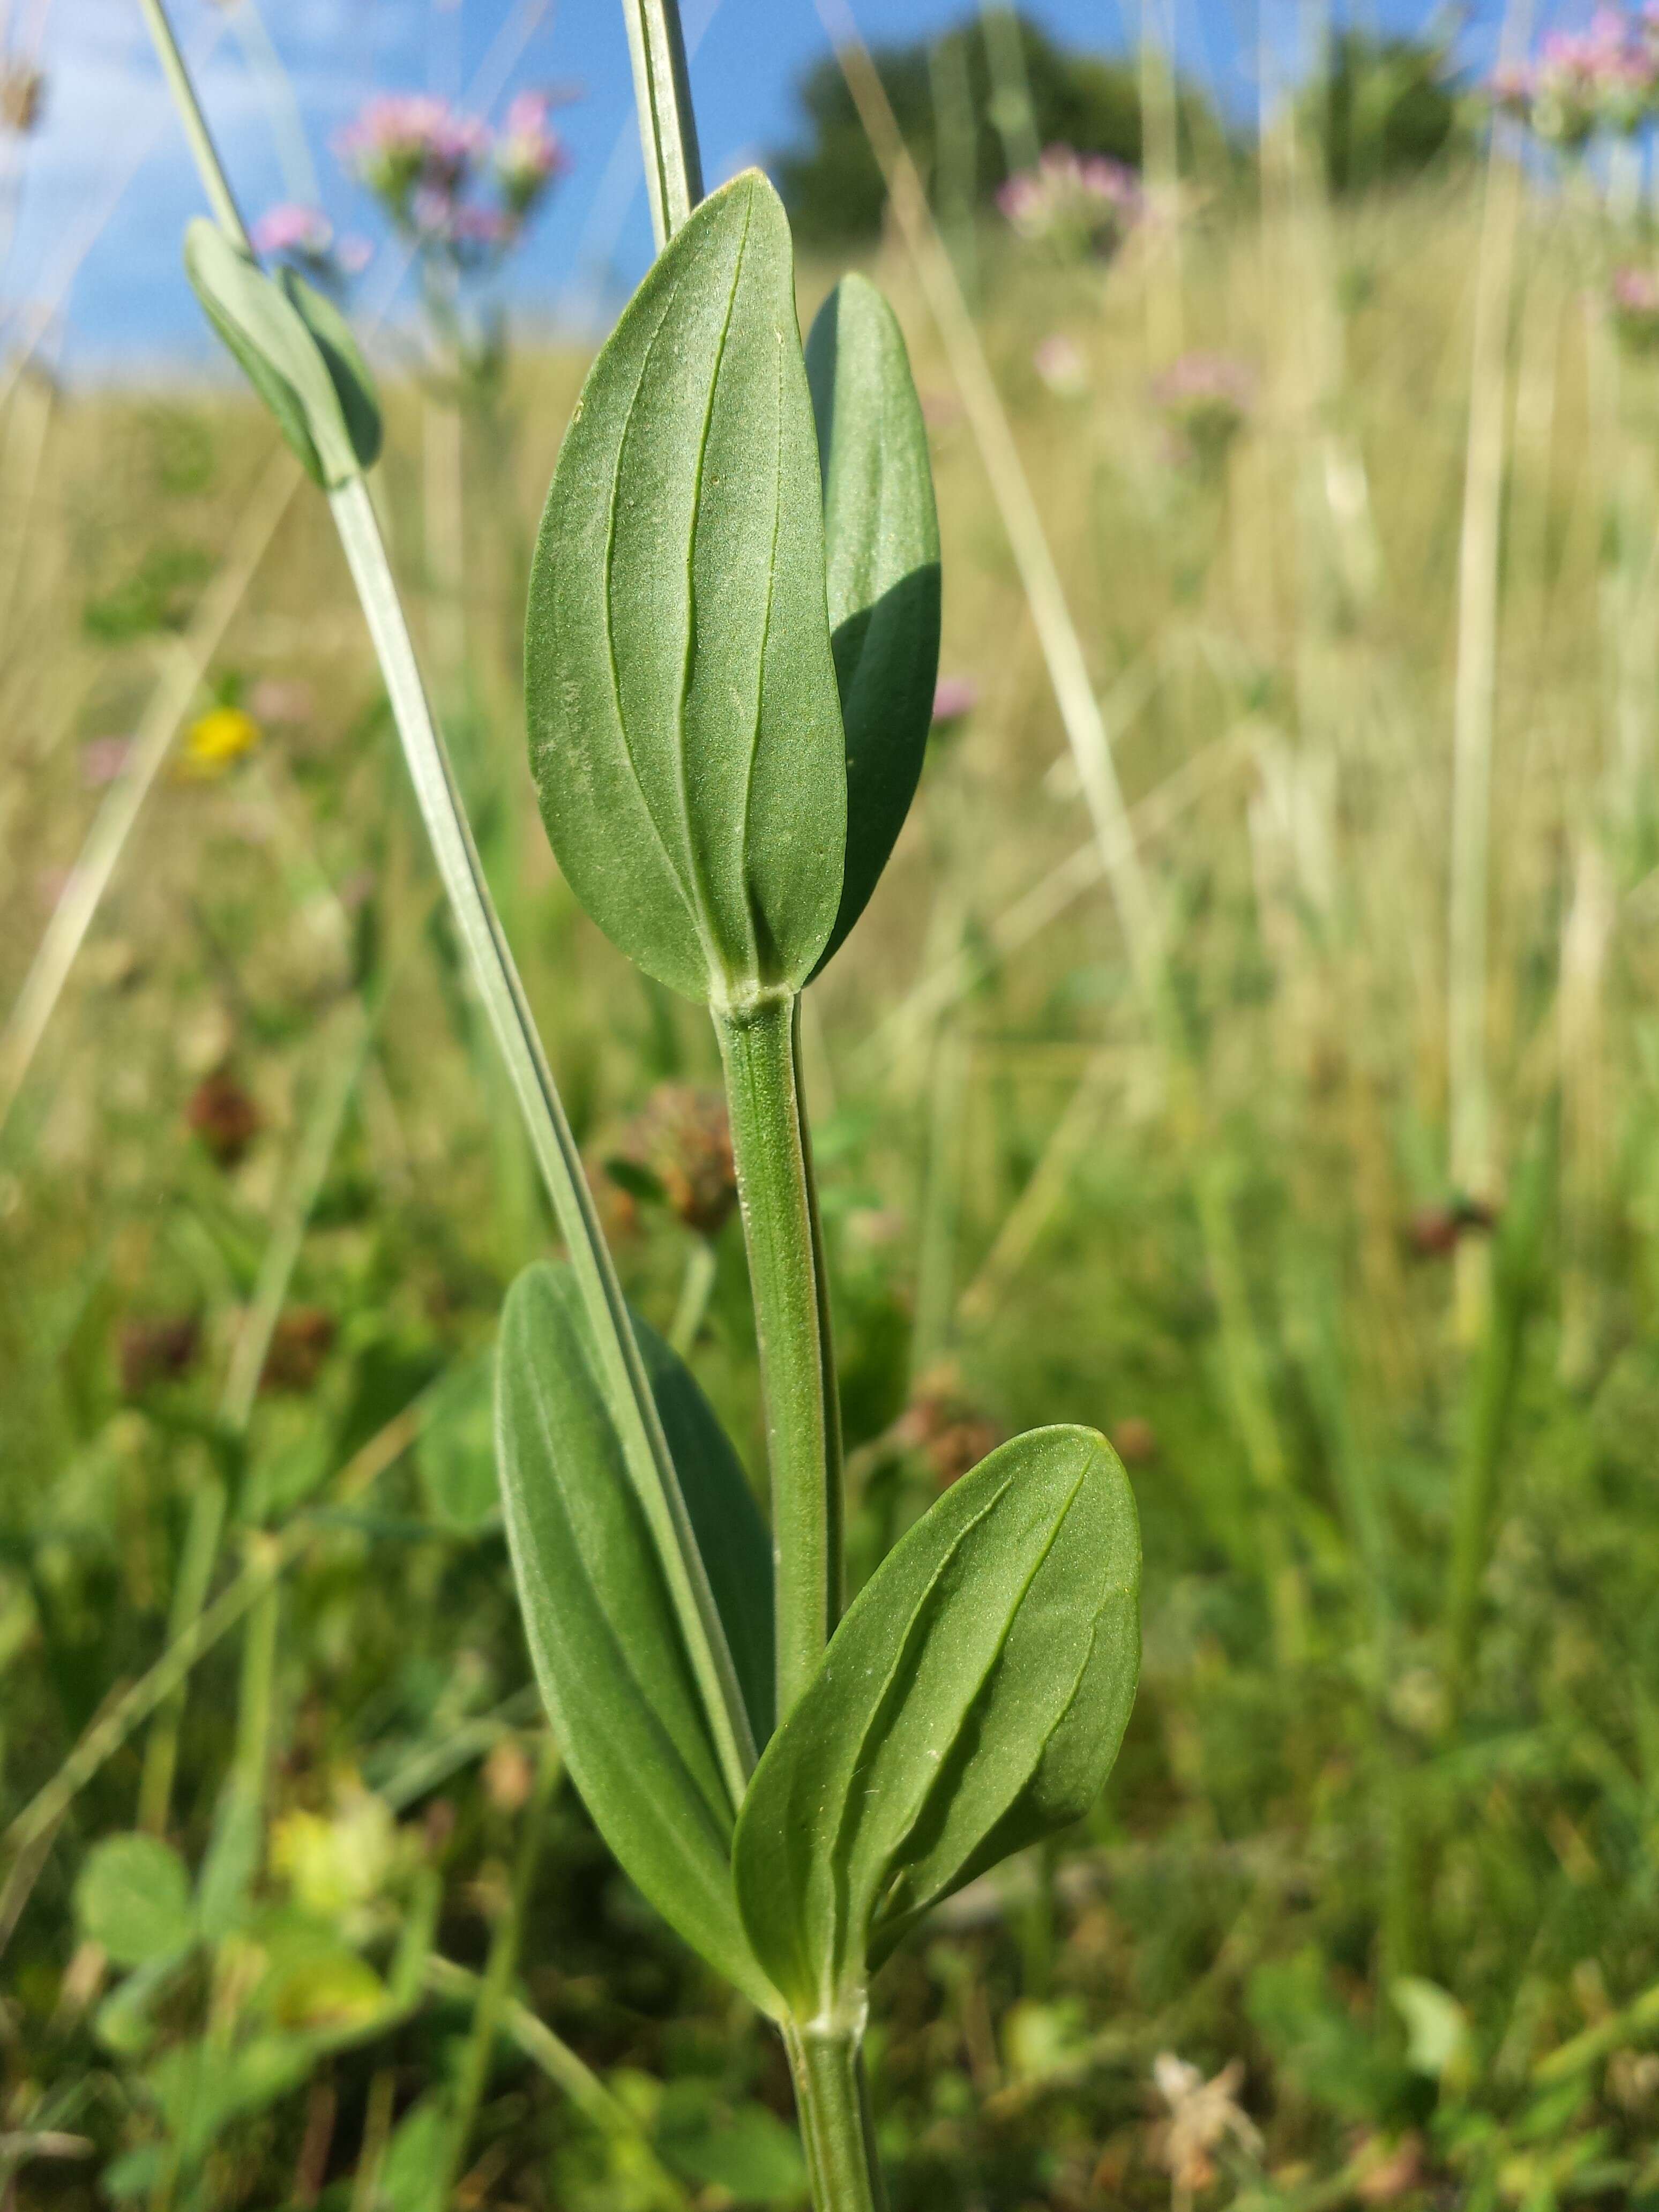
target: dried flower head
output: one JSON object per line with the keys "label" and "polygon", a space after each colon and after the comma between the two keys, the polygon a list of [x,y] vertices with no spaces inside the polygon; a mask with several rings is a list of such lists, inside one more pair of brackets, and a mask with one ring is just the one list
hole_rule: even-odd
{"label": "dried flower head", "polygon": [[39,69],[21,62],[0,63],[0,127],[19,135],[27,135],[39,125],[44,108],[46,78]]}
{"label": "dried flower head", "polygon": [[320,1308],[297,1305],[282,1314],[276,1323],[259,1383],[261,1393],[281,1391],[301,1394],[312,1389],[336,1340],[338,1327],[333,1316]]}
{"label": "dried flower head", "polygon": [[1133,169],[1106,155],[1081,156],[1068,146],[1054,145],[1044,149],[1035,168],[1012,175],[998,192],[998,204],[1006,220],[1022,238],[1046,245],[1067,258],[1109,257],[1142,215],[1144,204],[1140,182]]}
{"label": "dried flower head", "polygon": [[1153,2061],[1153,2081],[1170,2115],[1160,2130],[1158,2160],[1170,2173],[1177,2204],[1189,2204],[1193,2196],[1218,2178],[1215,2152],[1229,2140],[1252,2154],[1262,2148],[1260,2133],[1236,2100],[1245,2074],[1242,2061],[1233,2059],[1207,2082],[1198,2068],[1167,2051]]}
{"label": "dried flower head", "polygon": [[1356,2163],[1359,2167],[1354,2183],[1354,2195],[1364,2205],[1384,2205],[1393,2203],[1420,2189],[1424,2179],[1424,2148],[1421,2136],[1410,2131],[1393,2144],[1373,2138],[1364,2145]]}
{"label": "dried flower head", "polygon": [[199,1320],[193,1314],[167,1317],[129,1320],[123,1324],[118,1342],[121,1395],[129,1399],[140,1398],[154,1387],[180,1380],[193,1365],[199,1350],[201,1334]]}
{"label": "dried flower head", "polygon": [[228,1066],[222,1066],[204,1078],[191,1095],[186,1107],[186,1121],[220,1166],[228,1169],[238,1164],[263,1124],[263,1117],[256,1103]]}
{"label": "dried flower head", "polygon": [[1496,1209],[1487,1202],[1461,1194],[1448,1202],[1421,1206],[1412,1214],[1406,1231],[1406,1243],[1413,1258],[1443,1258],[1450,1255],[1465,1235],[1490,1233],[1497,1219]]}
{"label": "dried flower head", "polygon": [[1156,1458],[1158,1449],[1158,1438],[1152,1424],[1142,1417],[1127,1416],[1117,1422],[1110,1431],[1110,1441],[1127,1468],[1149,1464]]}
{"label": "dried flower head", "polygon": [[940,1488],[947,1487],[972,1468],[1004,1439],[1005,1431],[969,1396],[957,1368],[948,1363],[921,1377],[906,1408],[890,1431],[891,1443],[901,1450],[915,1453],[926,1461]]}
{"label": "dried flower head", "polygon": [[631,1195],[657,1197],[687,1227],[707,1238],[715,1236],[735,1208],[738,1194],[731,1133],[726,1103],[722,1093],[668,1083],[659,1086],[625,1133],[616,1157],[606,1164],[610,1179]]}
{"label": "dried flower head", "polygon": [[508,1815],[520,1811],[528,1800],[534,1783],[534,1769],[528,1755],[517,1737],[506,1736],[493,1747],[484,1764],[483,1775],[485,1791],[494,1808]]}

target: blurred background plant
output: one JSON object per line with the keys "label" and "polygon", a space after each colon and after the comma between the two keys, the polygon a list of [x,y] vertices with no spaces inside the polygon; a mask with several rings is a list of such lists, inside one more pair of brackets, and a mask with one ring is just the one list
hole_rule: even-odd
{"label": "blurred background plant", "polygon": [[[1516,57],[1494,101],[1459,80],[1437,30],[1397,47],[1343,33],[1255,131],[1179,70],[1073,52],[1006,9],[966,14],[943,36],[876,52],[1024,482],[1050,549],[1124,807],[1078,750],[1007,530],[1018,519],[962,331],[894,226],[860,109],[833,59],[806,76],[795,146],[778,164],[809,251],[807,313],[850,251],[900,304],[926,401],[945,536],[945,653],[918,811],[865,927],[808,1002],[806,1057],[842,1352],[851,1548],[864,1574],[896,1534],[999,1434],[1077,1418],[1111,1431],[1137,1489],[1147,1545],[1147,1661],[1140,1704],[1106,1802],[1079,1832],[956,1899],[878,1988],[878,2118],[899,2211],[1659,2204],[1659,356],[1631,125],[1646,30],[1625,17]],[[559,2209],[799,2203],[786,2075],[769,2041],[615,1875],[543,1730],[512,1604],[494,1486],[490,1330],[503,1285],[550,1231],[441,915],[324,516],[288,503],[251,404],[216,390],[66,388],[23,364],[0,421],[0,1004],[12,1007],[47,927],[94,885],[76,957],[21,1058],[15,1012],[0,1040],[0,2203]],[[486,860],[633,1296],[763,1460],[732,1181],[707,1026],[624,971],[562,888],[534,829],[518,696],[524,562],[585,357],[575,342],[517,343],[481,386],[442,362],[435,325],[386,347],[390,454],[379,491],[446,702]],[[491,97],[366,110],[351,143],[394,248],[485,319],[558,174],[550,109]],[[344,283],[357,257],[296,187],[264,249]],[[998,196],[1045,166],[1104,229],[1028,237]],[[1167,973],[1166,1000],[1143,991],[1115,896],[1132,847]]]}

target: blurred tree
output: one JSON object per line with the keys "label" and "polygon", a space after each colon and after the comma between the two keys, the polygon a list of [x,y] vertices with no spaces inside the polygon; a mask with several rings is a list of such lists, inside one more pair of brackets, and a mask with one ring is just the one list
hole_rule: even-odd
{"label": "blurred tree", "polygon": [[[909,148],[933,191],[941,167],[936,91],[941,82],[966,86],[970,110],[972,179],[976,199],[988,198],[1030,147],[1059,143],[1139,166],[1141,139],[1138,76],[1133,63],[1062,48],[1032,20],[1000,5],[966,18],[934,41],[878,47],[872,57]],[[802,143],[771,164],[801,245],[840,247],[879,230],[884,196],[880,176],[835,58],[827,55],[807,71],[799,89],[805,125]],[[1182,161],[1211,169],[1231,160],[1228,136],[1206,95],[1184,82],[1178,89]],[[963,164],[954,145],[945,166],[951,179]]]}
{"label": "blurred tree", "polygon": [[1455,81],[1449,40],[1443,34],[1382,39],[1361,29],[1347,28],[1333,38],[1328,71],[1306,88],[1302,101],[1304,126],[1322,147],[1329,190],[1336,194],[1363,191],[1378,184],[1406,181],[1441,158],[1455,157],[1471,149],[1474,139],[1468,109]]}

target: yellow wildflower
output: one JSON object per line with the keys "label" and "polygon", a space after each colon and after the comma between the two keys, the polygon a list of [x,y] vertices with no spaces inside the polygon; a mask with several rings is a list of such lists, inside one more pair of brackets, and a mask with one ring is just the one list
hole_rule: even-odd
{"label": "yellow wildflower", "polygon": [[261,743],[263,734],[259,726],[250,714],[237,707],[220,706],[209,711],[191,724],[185,735],[185,765],[186,774],[198,777],[217,776]]}

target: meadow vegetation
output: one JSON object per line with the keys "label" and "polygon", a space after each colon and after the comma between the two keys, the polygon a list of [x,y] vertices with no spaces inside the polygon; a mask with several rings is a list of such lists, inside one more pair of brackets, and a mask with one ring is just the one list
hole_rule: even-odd
{"label": "meadow vegetation", "polygon": [[[951,1899],[875,1985],[876,2122],[896,2209],[1659,2205],[1659,1022],[1658,368],[1607,285],[1641,244],[1591,193],[1450,155],[1409,181],[1329,197],[1308,133],[1282,121],[1249,161],[1185,167],[1179,199],[1104,260],[1045,255],[988,210],[946,228],[1085,648],[1152,901],[1173,1013],[1151,1010],[1020,580],[947,356],[896,236],[866,255],[904,325],[929,424],[944,544],[945,682],[917,804],[866,918],[806,1000],[805,1049],[841,1354],[854,1581],[994,1442],[1044,1420],[1103,1428],[1131,1471],[1145,1540],[1142,1686],[1117,1769],[1091,1816]],[[553,1232],[433,877],[369,649],[321,501],[294,496],[269,423],[239,392],[64,392],[23,368],[0,424],[0,997],[11,1003],[105,791],[174,699],[180,726],[26,1079],[0,1054],[0,2203],[617,2208],[801,2203],[782,2053],[620,1876],[562,1777],[533,1695],[496,1504],[488,1378],[503,1290]],[[526,766],[520,644],[534,526],[585,362],[522,344],[434,434],[444,394],[386,380],[386,520],[489,877],[636,1306],[683,1350],[761,1483],[753,1333],[708,1023],[617,958],[553,870]],[[442,477],[449,546],[430,551],[431,456],[455,436],[464,466]],[[803,325],[839,269],[805,269]]]}

